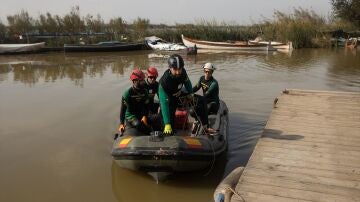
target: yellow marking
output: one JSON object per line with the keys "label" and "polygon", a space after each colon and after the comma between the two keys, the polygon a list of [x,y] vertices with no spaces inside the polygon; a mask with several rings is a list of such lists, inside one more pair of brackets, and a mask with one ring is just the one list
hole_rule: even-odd
{"label": "yellow marking", "polygon": [[201,142],[197,139],[195,138],[184,138],[184,140],[188,145],[190,148],[201,148],[202,146]]}
{"label": "yellow marking", "polygon": [[120,141],[119,146],[121,148],[126,147],[129,142],[130,142],[132,138],[131,137],[129,138],[124,138],[124,139]]}

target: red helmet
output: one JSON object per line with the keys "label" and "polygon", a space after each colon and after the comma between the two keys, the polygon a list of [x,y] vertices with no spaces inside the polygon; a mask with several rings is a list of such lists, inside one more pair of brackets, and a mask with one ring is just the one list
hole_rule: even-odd
{"label": "red helmet", "polygon": [[133,70],[132,75],[131,73],[130,79],[133,81],[137,79],[138,80],[143,80],[145,79],[145,75],[144,74],[141,70],[137,69],[135,70]]}
{"label": "red helmet", "polygon": [[150,76],[157,78],[158,76],[158,72],[156,68],[154,67],[150,67],[147,69],[147,73],[149,77]]}

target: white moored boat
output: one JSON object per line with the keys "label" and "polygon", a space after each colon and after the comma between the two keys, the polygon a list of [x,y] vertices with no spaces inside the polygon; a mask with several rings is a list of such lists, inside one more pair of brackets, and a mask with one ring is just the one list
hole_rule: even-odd
{"label": "white moored boat", "polygon": [[21,44],[0,44],[0,54],[8,54],[23,53],[36,52],[45,47],[45,42],[41,42],[39,43]]}
{"label": "white moored boat", "polygon": [[145,38],[145,42],[151,49],[156,50],[173,51],[186,49],[187,48],[186,46],[174,43],[171,43],[164,40],[155,36],[150,36],[152,37],[147,37]]}
{"label": "white moored boat", "polygon": [[275,49],[269,44],[254,44],[242,41],[228,42],[220,42],[206,41],[193,39],[186,37],[182,35],[182,40],[185,46],[190,47],[196,46],[198,49],[202,49],[223,50],[234,50],[255,51],[274,51],[277,49]]}

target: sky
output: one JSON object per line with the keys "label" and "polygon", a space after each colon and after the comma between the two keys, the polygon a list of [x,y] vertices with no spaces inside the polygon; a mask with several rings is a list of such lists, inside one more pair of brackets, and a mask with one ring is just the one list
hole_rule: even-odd
{"label": "sky", "polygon": [[275,10],[291,14],[295,8],[300,8],[313,10],[321,16],[328,17],[331,13],[331,7],[330,0],[150,0],[56,0],[0,0],[0,16],[1,22],[7,24],[6,16],[19,13],[23,9],[29,12],[32,17],[36,18],[41,14],[49,13],[62,16],[70,11],[72,7],[79,5],[81,17],[90,14],[95,16],[99,13],[106,23],[112,18],[121,17],[129,24],[138,17],[149,19],[151,24],[159,24],[161,23],[171,25],[178,23],[195,23],[201,20],[234,23],[241,25],[246,25],[259,22],[265,19],[273,19],[273,14]]}

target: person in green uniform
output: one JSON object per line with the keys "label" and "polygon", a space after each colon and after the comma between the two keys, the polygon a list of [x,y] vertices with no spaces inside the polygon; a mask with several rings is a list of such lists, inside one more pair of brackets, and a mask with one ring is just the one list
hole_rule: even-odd
{"label": "person in green uniform", "polygon": [[219,86],[217,81],[213,76],[214,70],[216,70],[215,66],[211,63],[207,63],[202,66],[204,70],[204,76],[201,76],[197,84],[192,89],[194,93],[198,91],[201,88],[203,92],[203,97],[205,100],[207,107],[208,113],[211,114],[216,114],[219,108]]}
{"label": "person in green uniform", "polygon": [[[165,71],[163,75],[159,81],[159,98],[164,127],[163,133],[166,135],[172,134],[175,119],[175,115],[176,109],[180,102],[179,97],[183,95],[184,92],[182,90],[184,86],[189,98],[193,100],[192,86],[191,82],[184,68],[184,62],[181,56],[177,54],[174,54],[169,57],[168,62],[169,69]],[[207,128],[208,120],[207,114],[201,114],[200,118],[203,125],[205,129]],[[207,110],[195,110],[200,113]]]}
{"label": "person in green uniform", "polygon": [[154,100],[156,94],[158,97],[158,90],[159,84],[156,80],[158,76],[158,72],[156,68],[154,67],[149,67],[147,70],[147,77],[145,81],[147,90],[148,90],[149,96],[150,97],[149,102],[149,108],[151,113],[156,114],[158,113],[159,107],[159,103],[155,103]]}
{"label": "person in green uniform", "polygon": [[136,69],[131,74],[130,78],[133,83],[133,85],[123,93],[120,114],[120,122],[119,131],[123,133],[125,130],[125,124],[127,129],[134,128],[141,132],[146,133],[150,133],[150,128],[148,123],[147,116],[149,111],[148,107],[149,101],[149,95],[147,90],[145,86],[145,80],[144,82],[145,77],[144,73],[140,70]]}

